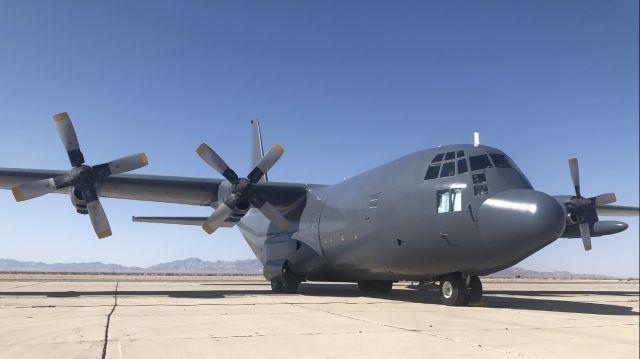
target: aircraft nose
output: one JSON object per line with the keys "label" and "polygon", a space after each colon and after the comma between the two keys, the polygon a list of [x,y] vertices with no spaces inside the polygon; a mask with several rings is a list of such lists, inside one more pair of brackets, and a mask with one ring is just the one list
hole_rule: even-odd
{"label": "aircraft nose", "polygon": [[480,207],[478,211],[478,219],[480,234],[490,257],[496,265],[512,265],[532,254],[555,240],[563,233],[565,225],[564,211],[558,202],[550,196],[533,190],[523,189],[501,191],[487,199]]}

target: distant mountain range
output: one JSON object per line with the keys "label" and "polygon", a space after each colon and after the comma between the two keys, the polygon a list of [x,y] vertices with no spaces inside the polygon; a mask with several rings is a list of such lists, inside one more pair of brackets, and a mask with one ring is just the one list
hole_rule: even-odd
{"label": "distant mountain range", "polygon": [[99,262],[77,263],[54,263],[50,264],[39,262],[24,262],[11,259],[0,259],[0,272],[48,272],[99,273],[165,273],[188,274],[258,274],[262,273],[262,264],[256,259],[228,261],[213,261],[215,262],[204,261],[198,258],[187,258],[189,259],[180,260],[154,265],[146,268],[131,266],[124,266],[116,264],[106,264]]}
{"label": "distant mountain range", "polygon": [[[99,262],[75,263],[54,263],[50,264],[39,262],[24,262],[11,259],[0,259],[0,272],[47,272],[70,273],[164,273],[187,274],[262,274],[262,264],[256,259],[228,261],[217,261],[211,262],[202,260],[198,258],[187,258],[187,259],[158,264],[144,268],[132,266],[124,266],[116,264],[106,264]],[[564,271],[540,272],[517,267],[513,267],[496,273],[490,276],[501,277],[553,278],[608,279],[615,277],[593,274],[576,274]]]}

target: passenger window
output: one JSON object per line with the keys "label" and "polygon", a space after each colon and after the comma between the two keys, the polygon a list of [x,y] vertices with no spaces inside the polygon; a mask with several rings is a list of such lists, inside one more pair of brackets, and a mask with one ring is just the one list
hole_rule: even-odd
{"label": "passenger window", "polygon": [[485,195],[489,193],[488,188],[486,184],[482,184],[484,185],[478,185],[474,186],[474,195]]}
{"label": "passenger window", "polygon": [[437,165],[430,165],[428,169],[424,179],[427,180],[437,178],[440,170],[440,166],[439,164]]}
{"label": "passenger window", "polygon": [[439,153],[441,154],[438,154],[433,158],[432,163],[443,161],[442,160],[444,156],[444,153]]}
{"label": "passenger window", "polygon": [[470,166],[472,171],[479,170],[492,167],[491,163],[487,155],[485,154],[481,155],[473,156],[469,157]]}
{"label": "passenger window", "polygon": [[462,209],[462,189],[453,189],[451,190],[452,204],[452,211],[461,211]]}
{"label": "passenger window", "polygon": [[490,154],[491,158],[493,161],[494,165],[498,168],[512,168],[512,167],[507,160],[504,154]]}
{"label": "passenger window", "polygon": [[463,158],[457,161],[458,165],[458,174],[462,174],[467,172],[468,170],[466,159]]}
{"label": "passenger window", "polygon": [[444,159],[446,160],[450,160],[455,159],[455,152],[447,152]]}
{"label": "passenger window", "polygon": [[438,191],[437,192],[437,201],[438,199],[437,208],[437,213],[444,213],[449,212],[450,208],[450,194],[449,190],[440,190]]}
{"label": "passenger window", "polygon": [[460,158],[465,156],[465,155],[464,151],[460,150],[462,151],[457,151],[457,158]]}
{"label": "passenger window", "polygon": [[443,164],[442,169],[440,173],[440,177],[447,177],[454,176],[455,174],[455,162],[448,162]]}
{"label": "passenger window", "polygon": [[477,174],[473,174],[472,176],[473,182],[474,184],[478,184],[485,183],[486,181],[486,175],[483,173],[479,173]]}

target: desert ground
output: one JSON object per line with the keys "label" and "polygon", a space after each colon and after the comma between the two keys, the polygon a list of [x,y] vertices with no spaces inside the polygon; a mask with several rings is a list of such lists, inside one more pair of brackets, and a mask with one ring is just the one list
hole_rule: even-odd
{"label": "desert ground", "polygon": [[378,358],[451,357],[634,358],[639,358],[639,280],[589,280],[498,278],[484,279],[485,294],[482,301],[469,307],[448,307],[440,305],[437,291],[420,291],[407,288],[410,283],[395,283],[392,294],[375,297],[362,296],[354,284],[302,283],[299,294],[272,294],[267,282],[260,276],[213,276],[0,274],[0,358],[223,358],[227,357],[246,358],[320,358],[327,357]]}

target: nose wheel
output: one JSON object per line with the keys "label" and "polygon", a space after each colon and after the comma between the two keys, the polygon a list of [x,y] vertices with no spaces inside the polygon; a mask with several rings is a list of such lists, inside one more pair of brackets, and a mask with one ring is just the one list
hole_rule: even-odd
{"label": "nose wheel", "polygon": [[442,303],[448,306],[464,306],[471,302],[480,302],[482,295],[482,285],[479,277],[473,276],[465,278],[459,273],[453,273],[442,277],[440,281],[440,298]]}

